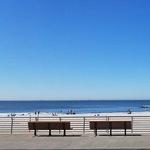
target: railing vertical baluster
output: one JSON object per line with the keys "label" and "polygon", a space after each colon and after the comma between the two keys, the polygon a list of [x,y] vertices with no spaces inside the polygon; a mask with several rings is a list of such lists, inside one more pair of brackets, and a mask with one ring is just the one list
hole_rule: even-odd
{"label": "railing vertical baluster", "polygon": [[31,123],[31,115],[30,113],[29,120]]}
{"label": "railing vertical baluster", "polygon": [[[31,113],[29,117],[29,122],[31,122]],[[30,130],[29,131],[30,133]]]}
{"label": "railing vertical baluster", "polygon": [[[110,117],[108,116],[106,116],[106,122],[107,120],[109,124]],[[107,129],[106,132],[109,133],[109,129]]]}
{"label": "railing vertical baluster", "polygon": [[13,116],[11,116],[11,131],[10,131],[12,135],[13,133]]}
{"label": "railing vertical baluster", "polygon": [[133,115],[131,118],[131,124],[132,126],[131,133],[133,133]]}
{"label": "railing vertical baluster", "polygon": [[85,117],[83,117],[83,134],[85,134]]}
{"label": "railing vertical baluster", "polygon": [[[60,123],[62,119],[61,118],[60,116],[59,119]],[[59,130],[59,135],[61,132],[61,130]]]}
{"label": "railing vertical baluster", "polygon": [[107,115],[107,121],[111,120],[110,119],[109,115],[108,117]]}
{"label": "railing vertical baluster", "polygon": [[60,116],[59,119],[60,123],[62,119],[61,118]]}

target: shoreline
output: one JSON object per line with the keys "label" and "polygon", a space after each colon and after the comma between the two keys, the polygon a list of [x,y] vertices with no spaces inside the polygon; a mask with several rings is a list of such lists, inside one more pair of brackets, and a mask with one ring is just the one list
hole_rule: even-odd
{"label": "shoreline", "polygon": [[101,117],[106,116],[150,116],[150,112],[133,112],[129,114],[128,112],[112,112],[96,113],[85,113],[69,114],[61,113],[41,112],[39,114],[35,114],[34,112],[29,113],[31,112],[19,112],[17,113],[0,113],[0,117],[12,117],[10,116],[17,117],[77,117],[84,116],[82,117],[86,116],[84,117],[89,116],[103,116]]}

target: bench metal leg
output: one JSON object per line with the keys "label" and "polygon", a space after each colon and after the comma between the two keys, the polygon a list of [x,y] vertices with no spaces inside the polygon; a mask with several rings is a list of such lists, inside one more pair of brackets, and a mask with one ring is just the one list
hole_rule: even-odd
{"label": "bench metal leg", "polygon": [[112,136],[112,129],[110,129],[110,136]]}
{"label": "bench metal leg", "polygon": [[95,122],[94,125],[95,130],[94,131],[96,137],[97,135],[97,122]]}
{"label": "bench metal leg", "polygon": [[49,136],[51,136],[51,130],[49,130]]}
{"label": "bench metal leg", "polygon": [[62,135],[66,136],[66,130],[64,128],[64,134]]}
{"label": "bench metal leg", "polygon": [[97,136],[97,129],[95,129],[94,132],[95,136]]}
{"label": "bench metal leg", "polygon": [[34,131],[34,136],[36,136],[37,135],[36,128]]}
{"label": "bench metal leg", "polygon": [[124,134],[126,137],[126,130],[127,126],[126,128],[126,122],[124,122]]}
{"label": "bench metal leg", "polygon": [[124,134],[126,137],[126,130],[125,128]]}
{"label": "bench metal leg", "polygon": [[110,121],[109,126],[110,132],[110,136],[112,136],[112,123]]}

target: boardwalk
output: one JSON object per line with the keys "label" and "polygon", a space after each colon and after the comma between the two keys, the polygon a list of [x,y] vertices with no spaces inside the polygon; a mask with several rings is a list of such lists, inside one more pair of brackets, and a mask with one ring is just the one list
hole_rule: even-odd
{"label": "boardwalk", "polygon": [[[97,117],[73,117],[39,117],[39,121],[71,121],[71,127],[74,129],[66,132],[68,136],[64,137],[62,135],[63,131],[52,131],[52,135],[56,135],[54,136],[48,137],[48,131],[38,131],[38,135],[42,136],[33,137],[33,131],[29,132],[28,127],[28,121],[33,120],[36,118],[22,117],[16,117],[12,118],[6,117],[0,117],[0,149],[134,149],[150,149],[150,116],[136,116],[110,117],[101,116]],[[114,136],[109,136],[109,130],[97,131],[101,136],[94,137],[94,131],[89,129],[89,121],[94,120],[131,120],[132,122],[133,129],[128,131],[128,136],[123,136],[124,130],[113,130]]]}
{"label": "boardwalk", "polygon": [[146,149],[150,148],[150,141],[149,143],[150,136],[102,136],[95,137],[92,135],[72,136],[60,137],[62,136],[54,136],[50,137],[44,136],[34,137],[31,135],[0,135],[0,149],[133,149],[131,148],[138,149]]}

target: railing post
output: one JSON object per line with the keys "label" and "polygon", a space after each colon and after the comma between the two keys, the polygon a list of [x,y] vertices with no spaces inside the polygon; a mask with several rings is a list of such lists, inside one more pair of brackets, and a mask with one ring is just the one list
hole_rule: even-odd
{"label": "railing post", "polygon": [[133,115],[131,118],[131,124],[132,126],[131,133],[133,133]]}
{"label": "railing post", "polygon": [[11,131],[10,131],[12,135],[13,133],[13,116],[11,116]]}
{"label": "railing post", "polygon": [[[29,122],[31,122],[31,113],[29,117]],[[29,131],[30,133],[30,130]]]}
{"label": "railing post", "polygon": [[31,116],[30,114],[29,120],[31,123]]}
{"label": "railing post", "polygon": [[59,121],[61,122],[61,117],[59,117]]}
{"label": "railing post", "polygon": [[[106,116],[106,122],[107,120],[109,124],[110,117],[108,116]],[[107,129],[106,132],[109,133],[109,129]]]}
{"label": "railing post", "polygon": [[85,117],[83,117],[83,134],[85,134]]}
{"label": "railing post", "polygon": [[[61,122],[61,117],[59,117],[59,121]],[[61,132],[61,130],[59,130],[59,135]]]}
{"label": "railing post", "polygon": [[110,120],[108,115],[107,117],[106,115],[106,120],[109,121]]}

